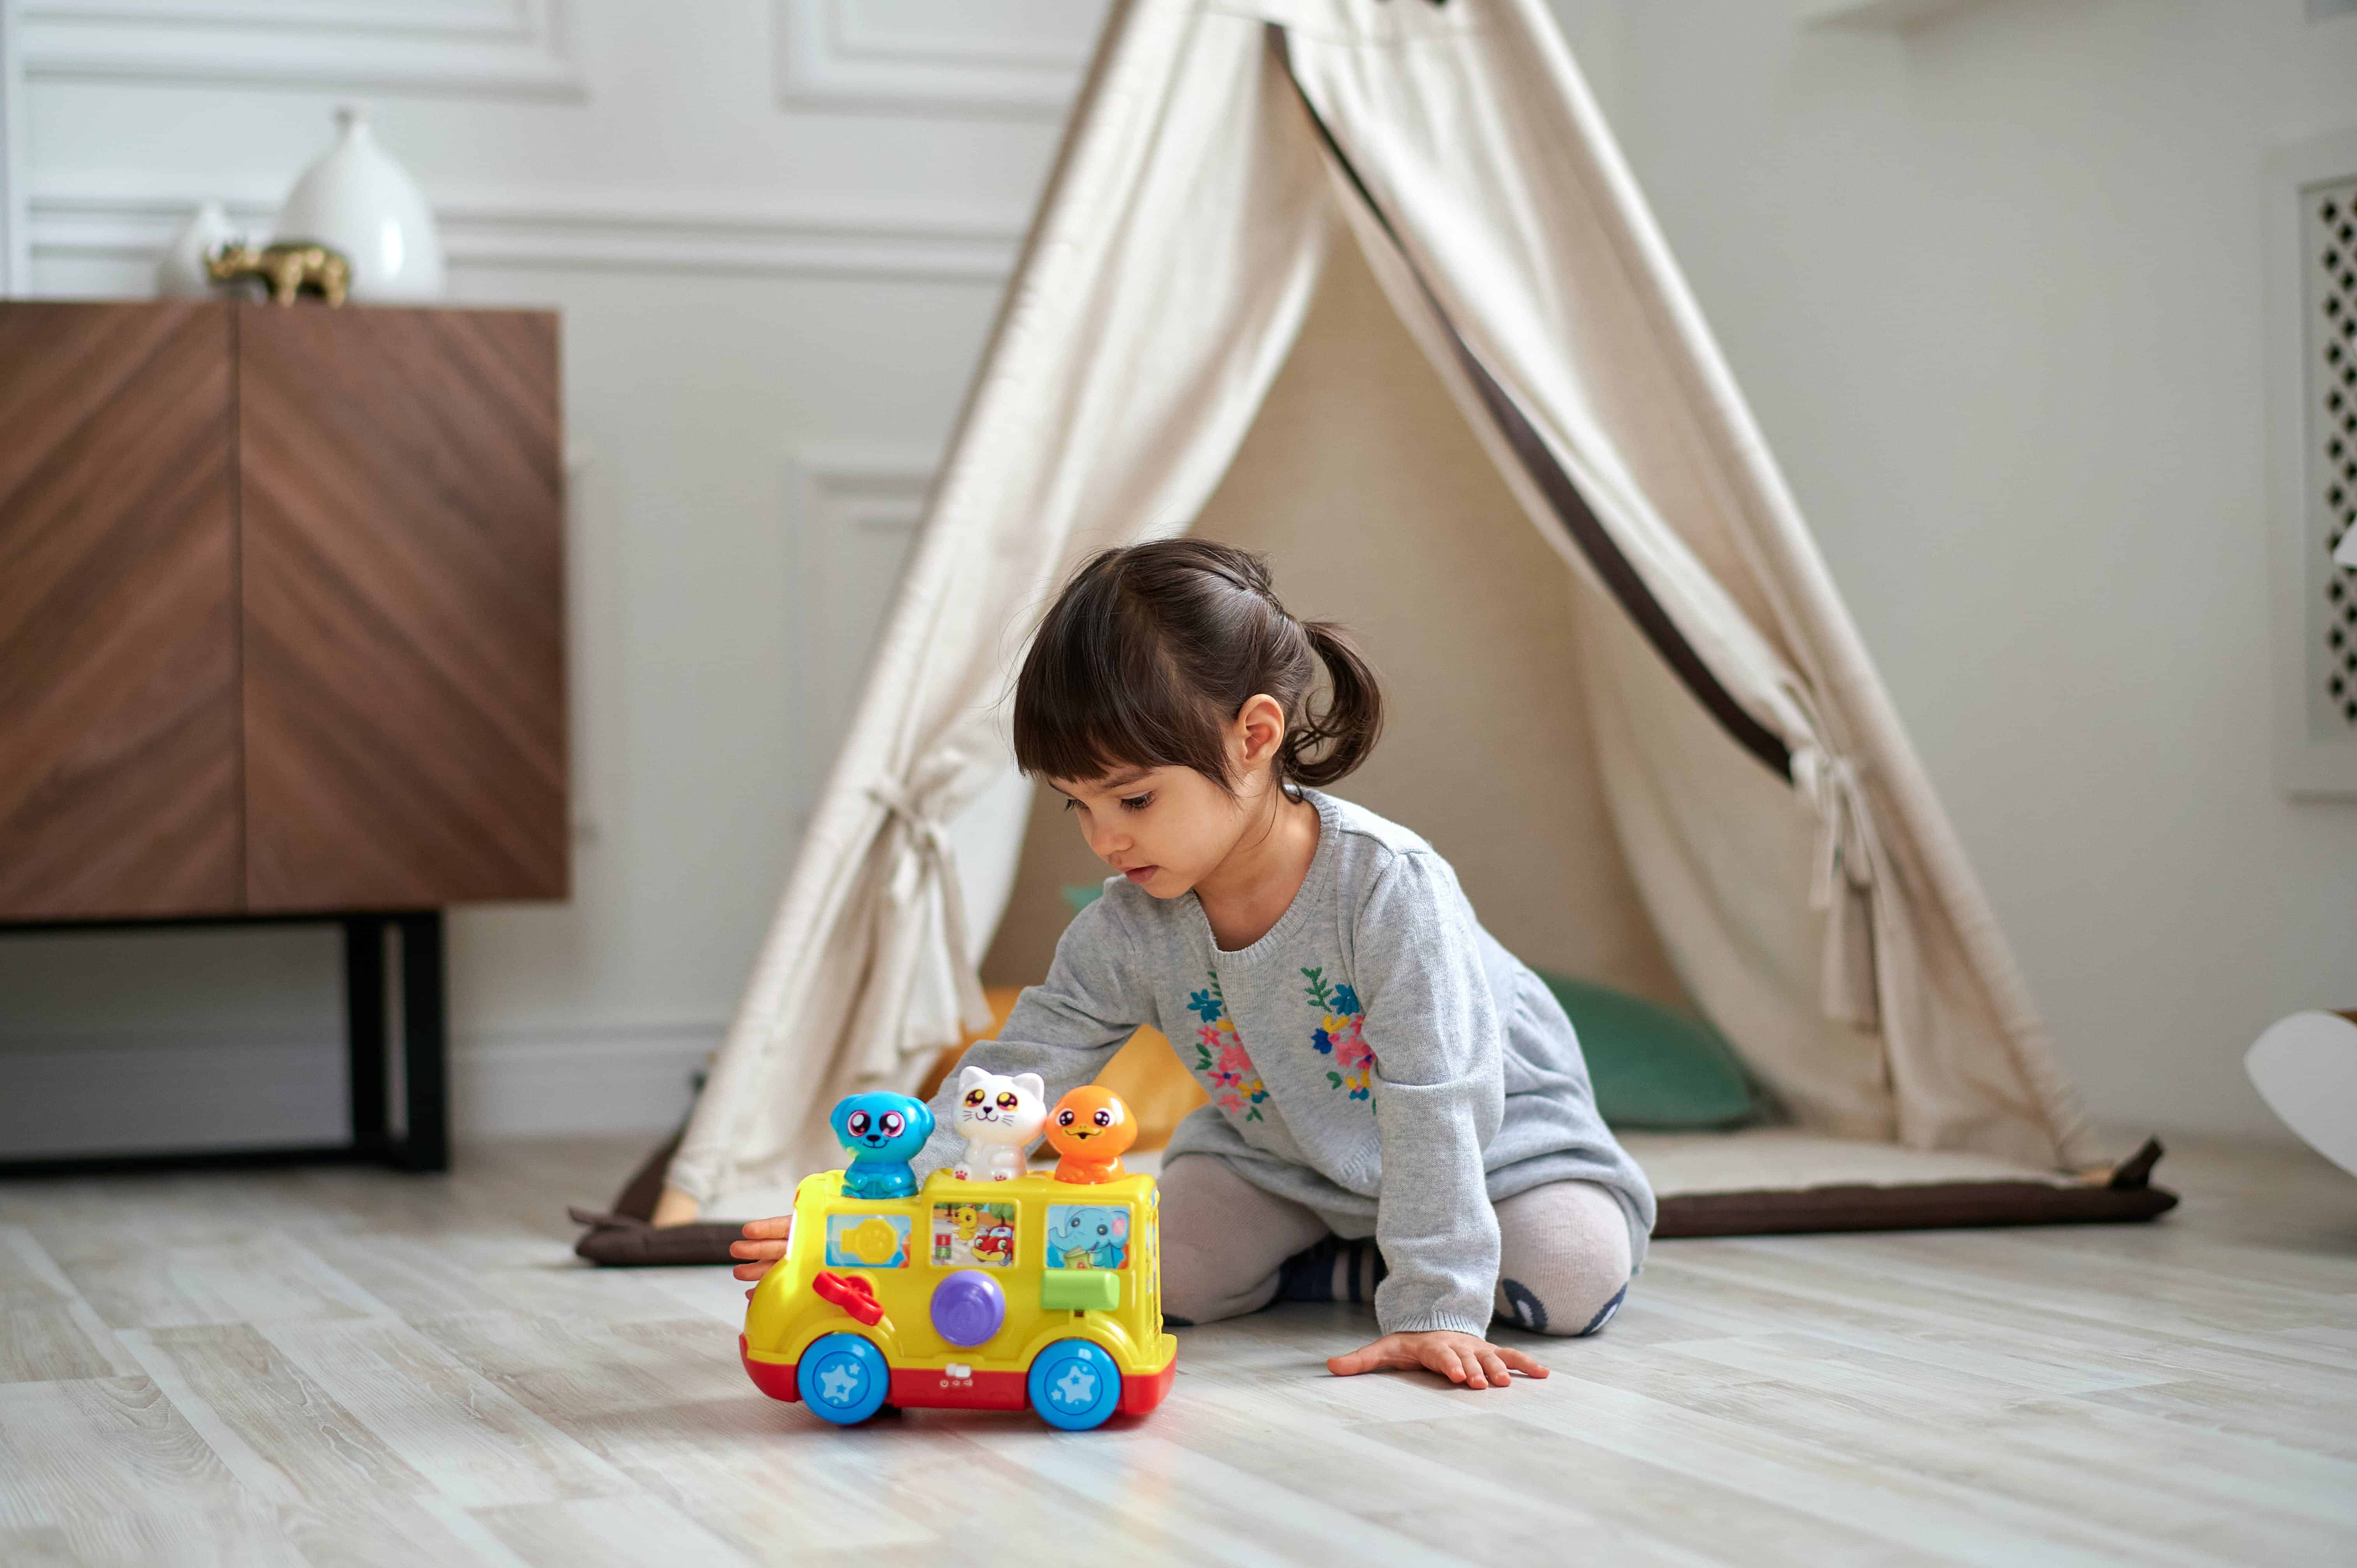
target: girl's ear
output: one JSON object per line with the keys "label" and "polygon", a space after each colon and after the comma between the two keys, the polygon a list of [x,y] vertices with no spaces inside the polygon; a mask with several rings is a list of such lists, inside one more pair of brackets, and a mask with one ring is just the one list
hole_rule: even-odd
{"label": "girl's ear", "polygon": [[1266,766],[1277,757],[1285,741],[1286,726],[1283,706],[1267,693],[1254,693],[1243,703],[1230,728],[1229,751],[1240,775],[1248,775]]}

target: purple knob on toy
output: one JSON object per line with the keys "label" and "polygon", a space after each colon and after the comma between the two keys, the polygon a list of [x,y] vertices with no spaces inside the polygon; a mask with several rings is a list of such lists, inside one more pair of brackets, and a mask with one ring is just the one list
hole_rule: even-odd
{"label": "purple knob on toy", "polygon": [[996,1282],[979,1271],[964,1270],[949,1274],[933,1291],[929,1304],[931,1324],[945,1341],[963,1347],[979,1346],[995,1337],[1005,1320],[1006,1300]]}

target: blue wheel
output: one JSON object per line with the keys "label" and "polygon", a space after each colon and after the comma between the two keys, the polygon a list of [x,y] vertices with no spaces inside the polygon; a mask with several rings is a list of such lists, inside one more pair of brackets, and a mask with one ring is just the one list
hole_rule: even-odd
{"label": "blue wheel", "polygon": [[799,1361],[796,1378],[797,1391],[809,1408],[823,1419],[840,1425],[856,1424],[876,1413],[885,1402],[889,1389],[889,1370],[884,1357],[873,1343],[858,1334],[841,1332],[822,1336],[805,1349]]}
{"label": "blue wheel", "polygon": [[1026,1381],[1030,1403],[1049,1424],[1068,1431],[1088,1430],[1103,1423],[1118,1407],[1122,1392],[1119,1370],[1104,1349],[1086,1339],[1072,1338],[1053,1342],[1034,1359]]}

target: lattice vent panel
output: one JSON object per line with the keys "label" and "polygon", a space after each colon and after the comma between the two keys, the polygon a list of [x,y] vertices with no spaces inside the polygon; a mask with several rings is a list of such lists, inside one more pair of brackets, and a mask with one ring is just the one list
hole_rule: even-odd
{"label": "lattice vent panel", "polygon": [[2357,521],[2357,179],[2335,186],[2308,189],[2305,216],[2308,262],[2306,333],[2309,348],[2309,491],[2311,557],[2302,572],[2321,643],[2310,645],[2310,721],[2323,720],[2319,734],[2357,727],[2357,572],[2336,564],[2330,556]]}

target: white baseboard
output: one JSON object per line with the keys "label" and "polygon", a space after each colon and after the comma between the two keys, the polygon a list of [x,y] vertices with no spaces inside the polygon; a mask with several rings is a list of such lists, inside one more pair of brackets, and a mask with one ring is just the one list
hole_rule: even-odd
{"label": "white baseboard", "polygon": [[457,1136],[666,1132],[683,1117],[692,1097],[692,1077],[720,1045],[726,1026],[717,1022],[489,1031],[455,1042],[452,1063],[454,1129]]}
{"label": "white baseboard", "polygon": [[346,1064],[341,1046],[303,1032],[256,1030],[230,1035],[144,1031],[86,1036],[12,1041],[0,1049],[0,1158],[57,1157],[118,1153],[210,1150],[343,1142],[349,1135]]}
{"label": "white baseboard", "polygon": [[[340,1037],[315,1029],[122,1032],[104,1035],[0,1039],[0,1158],[55,1157],[142,1151],[223,1149],[340,1142],[349,1136],[347,1071]],[[694,1023],[480,1030],[454,1040],[451,1067],[455,1137],[658,1132],[675,1126],[690,1103],[692,1076],[721,1042],[723,1023]]]}

